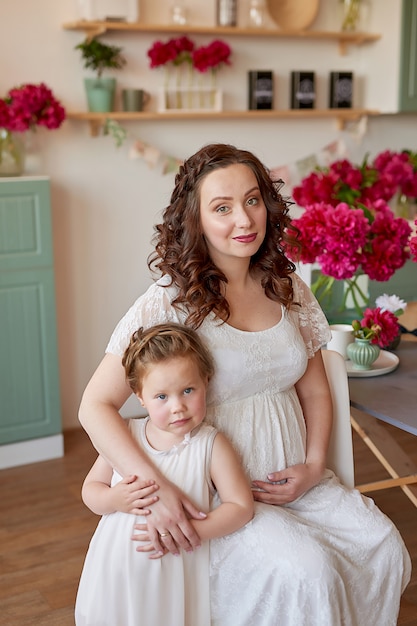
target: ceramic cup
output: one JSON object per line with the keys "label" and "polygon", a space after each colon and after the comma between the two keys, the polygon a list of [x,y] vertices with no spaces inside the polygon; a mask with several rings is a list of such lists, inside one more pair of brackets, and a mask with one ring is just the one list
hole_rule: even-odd
{"label": "ceramic cup", "polygon": [[124,111],[142,111],[146,105],[149,101],[150,97],[149,93],[142,89],[122,89],[122,103]]}
{"label": "ceramic cup", "polygon": [[347,352],[347,347],[349,344],[354,342],[353,329],[350,324],[335,324],[329,326],[332,334],[332,338],[327,344],[327,349],[336,351],[340,353],[346,361],[348,359]]}

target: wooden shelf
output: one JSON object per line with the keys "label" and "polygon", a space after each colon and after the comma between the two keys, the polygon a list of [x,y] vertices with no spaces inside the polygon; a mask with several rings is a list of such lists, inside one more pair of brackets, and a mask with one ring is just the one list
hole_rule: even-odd
{"label": "wooden shelf", "polygon": [[88,37],[98,36],[110,31],[116,31],[171,34],[182,33],[222,36],[226,35],[230,36],[291,38],[335,41],[339,43],[340,54],[345,54],[347,45],[360,45],[377,41],[382,35],[361,32],[318,31],[310,30],[287,30],[241,27],[226,27],[187,25],[183,27],[172,24],[154,24],[107,21],[77,21],[64,24],[63,28],[67,30],[84,31]]}
{"label": "wooden shelf", "polygon": [[67,119],[89,122],[92,136],[98,135],[101,126],[108,120],[115,120],[120,122],[137,121],[144,121],[183,120],[216,120],[233,119],[237,120],[284,119],[290,120],[332,118],[336,120],[339,128],[343,128],[346,123],[357,121],[365,116],[374,116],[379,115],[379,111],[364,109],[306,109],[302,110],[242,110],[193,112],[188,110],[183,112],[168,112],[160,113],[151,111],[139,112],[114,112],[104,113],[82,112],[67,112]]}

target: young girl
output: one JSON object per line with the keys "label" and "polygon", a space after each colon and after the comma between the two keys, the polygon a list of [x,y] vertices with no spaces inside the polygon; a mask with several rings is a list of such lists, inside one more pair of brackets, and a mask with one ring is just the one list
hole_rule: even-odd
{"label": "young girl", "polygon": [[[122,478],[100,455],[85,479],[82,492],[84,503],[95,512],[103,515],[91,541],[78,589],[75,616],[77,626],[202,626],[210,624],[209,575],[209,556],[208,539],[234,532],[248,522],[253,514],[253,499],[249,485],[231,445],[223,435],[210,426],[202,424],[205,414],[207,385],[214,372],[212,357],[194,330],[177,324],[168,323],[135,332],[123,358],[127,381],[149,414],[146,419],[130,420],[129,428],[141,446],[165,475],[169,474],[170,478],[194,503],[202,513],[200,520],[190,520],[204,543],[198,551],[173,554],[154,550],[151,542],[146,545],[146,553],[137,552],[130,538],[140,517],[130,513],[135,509]],[[160,532],[160,543],[164,543],[169,532]],[[213,508],[215,489],[217,507]]]}

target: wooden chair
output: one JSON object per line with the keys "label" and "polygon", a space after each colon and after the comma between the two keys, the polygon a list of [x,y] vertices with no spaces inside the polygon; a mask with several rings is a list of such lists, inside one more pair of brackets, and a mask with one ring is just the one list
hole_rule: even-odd
{"label": "wooden chair", "polygon": [[417,302],[408,302],[405,311],[399,318],[399,322],[406,332],[403,332],[401,340],[410,341],[417,341],[417,335],[412,333],[417,333]]}
{"label": "wooden chair", "polygon": [[344,485],[350,488],[354,488],[354,468],[352,434],[350,416],[350,404],[347,372],[345,362],[343,358],[339,353],[329,350],[322,350],[322,354],[325,368],[331,392],[333,405],[333,427],[328,455],[328,467],[334,471]]}

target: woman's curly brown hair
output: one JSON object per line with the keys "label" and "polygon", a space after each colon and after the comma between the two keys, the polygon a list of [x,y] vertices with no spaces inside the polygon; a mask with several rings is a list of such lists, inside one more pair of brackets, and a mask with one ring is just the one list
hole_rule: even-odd
{"label": "woman's curly brown hair", "polygon": [[291,235],[288,231],[291,220],[288,213],[290,202],[282,197],[279,191],[283,183],[271,179],[269,172],[256,156],[250,152],[225,144],[211,144],[202,148],[181,166],[175,178],[175,185],[169,204],[164,210],[162,223],[155,226],[154,244],[156,249],[148,258],[149,269],[170,276],[179,291],[172,305],[186,309],[188,315],[186,323],[197,329],[211,311],[220,319],[226,322],[231,312],[222,287],[228,280],[211,260],[202,230],[200,216],[200,190],[202,182],[206,176],[217,169],[236,164],[244,164],[252,170],[257,180],[261,194],[267,210],[267,222],[265,238],[257,253],[251,258],[250,269],[261,276],[261,283],[267,296],[289,308],[293,302],[293,292],[291,276],[296,267],[284,254],[283,247],[300,248],[296,236],[297,230],[291,225]]}

